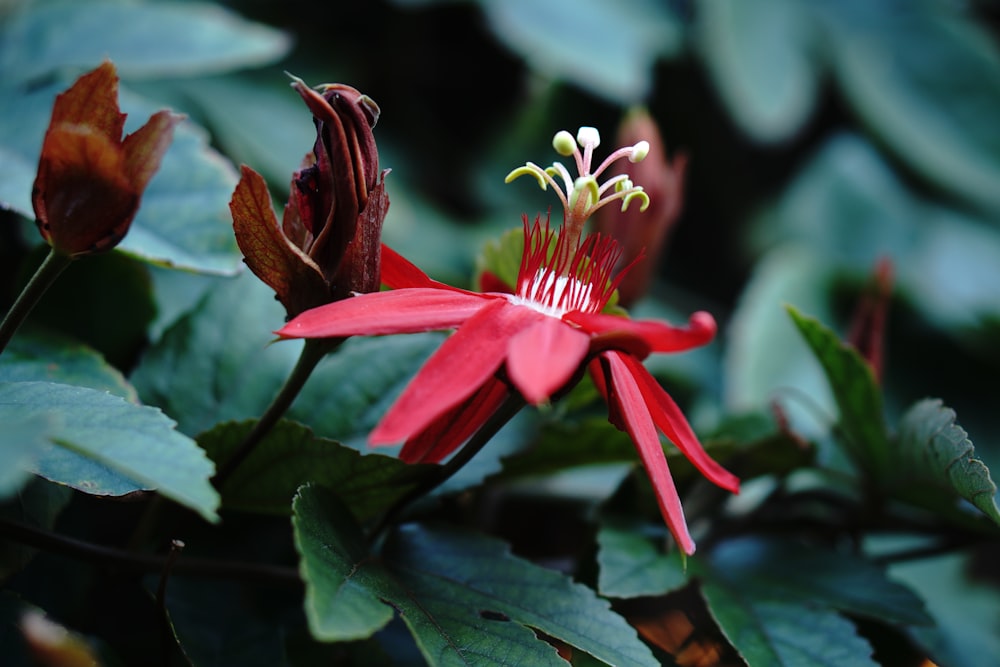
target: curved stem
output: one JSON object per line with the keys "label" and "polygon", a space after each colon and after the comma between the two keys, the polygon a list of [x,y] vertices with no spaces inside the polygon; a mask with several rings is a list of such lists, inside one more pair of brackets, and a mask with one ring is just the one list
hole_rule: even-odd
{"label": "curved stem", "polygon": [[232,474],[246,459],[263,438],[289,409],[317,365],[322,358],[341,344],[344,339],[307,339],[303,347],[296,365],[280,390],[259,420],[255,423],[252,429],[230,458],[221,464],[213,480],[215,487],[219,490]]}
{"label": "curved stem", "polygon": [[4,350],[14,334],[46,291],[73,260],[69,256],[59,253],[51,248],[48,254],[17,298],[0,325],[0,354]]}
{"label": "curved stem", "polygon": [[369,543],[374,543],[383,532],[391,525],[407,506],[426,495],[449,479],[470,461],[514,415],[527,404],[518,392],[512,392],[500,406],[466,444],[462,447],[445,463],[441,465],[418,485],[389,508],[369,533]]}

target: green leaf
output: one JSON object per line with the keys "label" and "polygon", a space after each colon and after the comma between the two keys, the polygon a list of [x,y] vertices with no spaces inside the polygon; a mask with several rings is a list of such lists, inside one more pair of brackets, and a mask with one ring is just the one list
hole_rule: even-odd
{"label": "green leaf", "polygon": [[682,38],[680,22],[664,4],[645,0],[620,0],[614,3],[605,3],[598,0],[554,0],[542,3],[525,0],[492,0],[481,3],[489,24],[500,40],[526,60],[532,68],[550,77],[568,80],[618,103],[641,102],[651,88],[653,64],[662,56],[674,55],[681,50]]}
{"label": "green leaf", "polygon": [[118,370],[108,364],[97,352],[73,339],[50,332],[21,329],[0,357],[0,382],[44,381],[75,385],[106,391],[134,403],[138,402],[136,392]]}
{"label": "green leaf", "polygon": [[787,307],[789,314],[822,366],[829,382],[840,412],[840,428],[846,450],[863,469],[877,480],[884,480],[890,472],[888,438],[884,421],[882,395],[868,363],[850,346],[841,342],[835,333],[812,318],[802,315],[792,307]]}
{"label": "green leaf", "polygon": [[30,470],[33,460],[48,441],[55,428],[55,419],[48,415],[34,415],[26,418],[14,418],[4,424],[4,428],[0,432],[0,501],[6,500],[15,494],[31,479]]}
{"label": "green leaf", "polygon": [[0,35],[0,71],[5,81],[31,81],[65,70],[92,68],[108,57],[113,60],[124,77],[160,77],[210,73],[274,62],[287,53],[291,44],[287,35],[265,25],[249,22],[233,12],[215,4],[195,2],[130,3],[99,1],[83,3],[69,2],[27,3],[23,11],[8,19]]}
{"label": "green leaf", "polygon": [[975,449],[965,430],[957,424],[955,412],[944,406],[939,399],[925,399],[913,405],[902,417],[898,426],[898,433],[891,448],[893,480],[902,494],[917,499],[928,491],[929,487],[936,487],[968,500],[999,525],[1000,513],[996,500],[997,487],[983,461],[975,457]]}
{"label": "green leaf", "polygon": [[707,70],[732,117],[750,137],[762,142],[775,142],[789,139],[800,129],[815,106],[819,78],[812,51],[815,34],[810,17],[799,0],[767,0],[750,3],[725,0],[708,0],[696,4],[699,45]]}
{"label": "green leaf", "polygon": [[874,665],[871,646],[858,635],[852,623],[837,612],[845,612],[887,623],[908,625],[930,623],[921,601],[908,589],[888,579],[882,570],[860,558],[804,546],[791,541],[744,538],[720,544],[707,558],[694,557],[691,570],[701,579],[702,593],[722,631],[750,665]]}
{"label": "green leaf", "polygon": [[[850,103],[886,145],[932,182],[993,211],[1000,210],[1000,132],[995,121],[1000,105],[1000,52],[992,35],[968,7],[945,2],[925,1],[917,2],[823,3],[831,38],[829,42],[835,74]],[[873,64],[891,62],[891,68]]]}
{"label": "green leaf", "polygon": [[602,519],[597,535],[598,552],[597,561],[599,567],[598,590],[603,595],[619,598],[662,595],[683,587],[688,582],[679,549],[666,554],[662,547],[666,542],[665,528],[660,531],[650,531],[642,520],[631,517],[614,516]]}
{"label": "green leaf", "polygon": [[368,553],[360,530],[331,494],[317,487],[304,487],[295,501],[294,526],[302,573],[307,583],[306,611],[314,636],[328,641],[365,637],[387,624],[396,609],[408,626],[429,665],[565,664],[552,646],[538,639],[529,627],[563,641],[612,665],[656,665],[655,659],[624,620],[590,590],[560,574],[512,556],[506,546],[493,539],[445,529],[410,525],[398,529],[387,541],[380,558]]}
{"label": "green leaf", "polygon": [[[334,491],[359,521],[364,521],[387,509],[397,500],[413,489],[435,466],[410,465],[390,457],[377,454],[364,455],[335,441],[315,436],[311,429],[291,421],[281,421],[271,429],[249,456],[226,481],[221,490],[223,505],[228,508],[271,514],[290,514],[292,500],[299,487],[306,483],[315,483]],[[223,423],[198,437],[198,442],[217,463],[227,460],[249,432],[256,421]]]}
{"label": "green leaf", "polygon": [[43,477],[93,495],[122,495],[143,489],[156,489],[163,495],[196,511],[209,521],[215,521],[219,497],[208,481],[215,469],[195,443],[174,430],[174,424],[157,409],[128,403],[123,399],[97,390],[43,382],[0,383],[0,422],[9,423],[15,419],[54,418],[56,428],[34,462],[32,471]]}

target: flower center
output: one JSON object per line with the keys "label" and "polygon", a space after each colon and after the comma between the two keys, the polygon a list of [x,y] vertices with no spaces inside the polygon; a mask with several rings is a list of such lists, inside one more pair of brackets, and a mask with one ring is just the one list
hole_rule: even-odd
{"label": "flower center", "polygon": [[594,289],[593,285],[574,278],[558,275],[549,269],[540,268],[531,279],[523,283],[517,294],[508,295],[508,299],[512,304],[525,306],[551,317],[560,318],[567,312],[600,310],[600,305],[591,299]]}

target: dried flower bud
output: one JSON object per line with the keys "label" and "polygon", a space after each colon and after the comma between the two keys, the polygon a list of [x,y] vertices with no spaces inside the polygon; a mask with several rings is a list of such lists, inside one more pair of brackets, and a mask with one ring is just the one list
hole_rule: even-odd
{"label": "dried flower bud", "polygon": [[[639,208],[622,210],[607,206],[595,214],[595,227],[597,231],[614,237],[624,249],[617,270],[633,265],[619,286],[619,301],[624,307],[633,303],[647,291],[671,228],[680,215],[683,201],[683,189],[687,157],[681,153],[668,162],[662,137],[654,120],[646,110],[637,108],[629,112],[623,121],[617,140],[617,145],[633,145],[634,154],[645,156],[640,161],[619,161],[619,174],[624,174],[630,182],[641,183],[649,198],[649,204],[640,215]],[[632,265],[640,255],[644,255],[640,261]]]}
{"label": "dried flower bud", "polygon": [[172,140],[173,128],[183,117],[167,111],[157,112],[141,129],[121,139],[126,115],[120,112],[117,101],[118,79],[114,65],[107,60],[97,68],[79,78],[72,87],[56,98],[50,123],[44,139],[32,195],[32,202],[40,234],[56,251],[73,258],[109,250],[119,243],[126,234],[139,206],[141,196]]}
{"label": "dried flower bud", "polygon": [[877,382],[881,382],[884,362],[884,344],[887,312],[893,284],[893,266],[890,259],[883,257],[877,261],[870,283],[863,292],[855,309],[847,341],[857,349],[869,364]]}
{"label": "dried flower bud", "polygon": [[312,90],[297,78],[291,83],[313,113],[317,136],[313,149],[293,175],[290,195],[280,227],[272,210],[264,178],[245,165],[231,205],[237,242],[251,270],[274,290],[290,318],[310,308],[344,298],[355,292],[376,291],[380,285],[381,228],[388,206],[383,172],[379,173],[377,149],[372,132],[380,111],[372,100],[355,89],[342,84],[326,84]]}

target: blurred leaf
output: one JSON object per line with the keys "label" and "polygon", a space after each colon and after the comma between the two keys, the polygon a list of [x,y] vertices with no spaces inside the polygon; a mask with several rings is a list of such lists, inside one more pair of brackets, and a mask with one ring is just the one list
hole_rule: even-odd
{"label": "blurred leaf", "polygon": [[0,382],[43,381],[82,386],[105,391],[135,403],[139,402],[135,391],[118,370],[111,366],[94,350],[72,339],[51,332],[26,330],[22,329],[0,357]]}
{"label": "blurred leaf", "polygon": [[620,0],[612,4],[595,0],[552,0],[542,3],[529,0],[479,0],[490,25],[501,41],[530,64],[532,68],[550,77],[568,80],[619,104],[642,101],[651,88],[653,66],[660,57],[676,55],[682,47],[682,29],[679,21],[666,4],[647,0]]}
{"label": "blurred leaf", "polygon": [[[232,274],[238,269],[240,258],[233,236],[228,204],[237,180],[235,169],[212,148],[204,130],[186,121],[176,128],[172,143],[143,196],[139,211],[119,249],[146,260],[163,265],[199,271]],[[0,89],[0,116],[6,120],[0,124],[0,173],[12,174],[12,184],[0,183],[0,200],[25,217],[33,219],[29,184],[34,180],[40,149],[51,114],[53,99],[69,85],[64,82],[30,90]],[[120,106],[128,115],[125,132],[133,132],[161,107],[121,89]]]}
{"label": "blurred leaf", "polygon": [[818,320],[802,315],[795,308],[788,306],[788,312],[823,368],[838,406],[840,414],[839,428],[845,447],[862,469],[877,480],[885,480],[890,473],[889,446],[883,410],[882,392],[876,382],[870,366],[857,352],[854,348],[842,342],[835,333],[821,324]]}
{"label": "blurred leaf", "polygon": [[296,544],[302,556],[302,574],[307,583],[306,610],[314,636],[330,641],[366,637],[387,624],[396,609],[415,637],[429,665],[475,664],[488,665],[514,664],[565,665],[552,646],[538,639],[531,628],[566,642],[613,665],[654,665],[654,658],[627,624],[590,590],[560,574],[512,556],[506,546],[491,538],[414,525],[402,526],[386,541],[381,557],[370,556],[358,526],[330,493],[316,487],[303,487],[295,501]]}
{"label": "blurred leaf", "polygon": [[[36,477],[17,492],[16,497],[5,501],[0,506],[0,517],[45,530],[50,530],[58,517],[73,497],[72,489]],[[9,540],[0,540],[0,580],[6,580],[9,575],[20,570],[28,564],[36,552],[34,548],[28,547]]]}
{"label": "blurred leaf", "polygon": [[[782,313],[783,305],[789,303],[817,314],[824,319],[831,319],[826,295],[831,279],[831,268],[822,255],[798,245],[786,244],[775,248],[758,261],[730,321],[724,365],[726,407],[730,413],[743,413],[766,410],[775,399],[781,398],[792,428],[809,435],[818,431],[815,421],[817,412],[830,414],[834,405],[829,388],[820,369],[809,360],[814,356],[794,326]],[[809,404],[803,404],[799,396],[807,396]]]}
{"label": "blurred leaf", "polygon": [[972,503],[996,523],[1000,525],[1000,509],[996,501],[997,488],[986,465],[975,456],[975,449],[966,432],[956,422],[955,412],[944,406],[939,399],[926,399],[916,403],[904,414],[899,423],[897,436],[890,451],[892,458],[892,477],[902,491],[919,489],[918,495],[926,494],[928,487],[942,487]]}
{"label": "blurred leaf", "polygon": [[300,346],[294,342],[270,344],[275,338],[272,332],[283,323],[284,311],[269,289],[247,271],[239,276],[221,282],[193,309],[176,321],[146,353],[130,378],[143,401],[160,407],[178,421],[179,430],[193,436],[221,421],[252,418],[263,412],[294,365]]}
{"label": "blurred leaf", "polygon": [[708,0],[695,5],[700,50],[710,75],[731,116],[749,136],[761,142],[776,142],[789,139],[801,128],[816,104],[819,74],[812,43],[816,36],[810,17],[799,0],[767,0],[750,3],[725,0]]}
{"label": "blurred leaf", "polygon": [[925,624],[929,622],[919,599],[906,588],[886,578],[884,572],[866,561],[846,555],[802,546],[790,541],[745,538],[722,543],[704,559],[695,557],[691,569],[702,581],[701,589],[711,612],[725,635],[749,664],[786,665],[873,665],[871,645],[858,635],[852,623],[836,612],[845,612],[893,624]]}
{"label": "blurred leaf", "polygon": [[598,590],[602,595],[618,598],[661,595],[682,588],[688,581],[679,549],[665,554],[664,547],[668,540],[665,529],[651,532],[643,521],[634,517],[610,516],[601,521],[597,535],[598,554],[597,561],[599,567]]}
{"label": "blurred leaf", "polygon": [[38,453],[48,442],[52,434],[56,429],[55,419],[47,415],[33,415],[25,418],[15,417],[6,422],[0,433],[0,501],[6,501],[18,492],[31,478],[30,469]]}
{"label": "blurred leaf", "polygon": [[90,2],[27,2],[22,11],[11,16],[0,30],[0,78],[12,82],[32,81],[67,70],[92,68],[108,57],[113,60],[124,77],[157,77],[202,74],[274,62],[286,54],[291,45],[287,36],[274,28],[247,21],[235,13],[216,4],[196,2],[156,2],[140,3],[99,0]]}
{"label": "blurred leaf", "polygon": [[[291,502],[298,488],[306,483],[314,483],[333,491],[359,521],[365,521],[383,511],[414,488],[434,466],[410,465],[390,457],[377,454],[364,455],[335,441],[317,437],[308,427],[289,421],[282,421],[271,429],[249,456],[227,480],[221,491],[224,508],[283,515],[291,514]],[[254,421],[222,423],[199,437],[198,442],[217,463],[226,461],[254,425]]]}
{"label": "blurred leaf", "polygon": [[35,461],[31,471],[43,477],[93,495],[122,495],[144,489],[156,489],[163,495],[196,511],[209,521],[217,520],[218,495],[208,482],[215,468],[195,443],[174,430],[174,424],[157,409],[128,403],[124,399],[96,390],[44,382],[0,383],[0,421],[5,423],[33,417],[54,418],[56,430]]}
{"label": "blurred leaf", "polygon": [[994,37],[975,19],[972,8],[958,3],[923,0],[916,2],[842,2],[822,4],[831,36],[829,43],[835,73],[850,102],[881,140],[916,170],[936,184],[992,211],[1000,210],[1000,133],[995,119],[1000,111],[1000,54]]}

